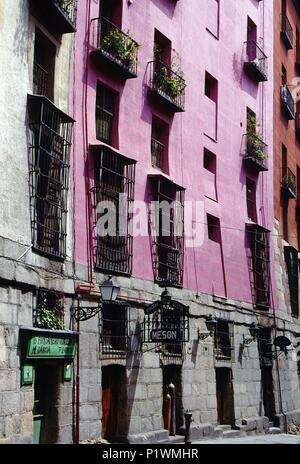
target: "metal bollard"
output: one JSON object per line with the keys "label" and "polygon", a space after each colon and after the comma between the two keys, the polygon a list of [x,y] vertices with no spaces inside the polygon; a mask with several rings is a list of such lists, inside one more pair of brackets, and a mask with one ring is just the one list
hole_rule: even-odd
{"label": "metal bollard", "polygon": [[184,443],[187,444],[191,444],[191,437],[190,428],[192,420],[192,413],[188,410],[184,412],[185,424],[185,434]]}
{"label": "metal bollard", "polygon": [[171,382],[168,386],[169,392],[171,396],[171,419],[170,434],[171,436],[175,436],[176,434],[176,407],[175,403],[176,399],[175,385]]}

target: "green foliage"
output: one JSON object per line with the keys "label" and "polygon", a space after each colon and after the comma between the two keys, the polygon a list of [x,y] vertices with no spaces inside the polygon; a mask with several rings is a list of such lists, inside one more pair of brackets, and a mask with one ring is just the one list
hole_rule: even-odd
{"label": "green foliage", "polygon": [[296,180],[294,176],[290,174],[287,174],[284,180],[284,185],[288,188],[289,188],[294,192],[296,192]]}
{"label": "green foliage", "polygon": [[247,122],[247,154],[257,159],[262,161],[267,158],[267,154],[265,150],[265,143],[264,145],[262,134],[261,135],[257,129],[258,125],[256,122],[256,119],[254,115],[248,113]]}
{"label": "green foliage", "polygon": [[55,330],[61,330],[64,328],[63,317],[64,312],[62,303],[57,303],[56,307],[49,309],[41,309],[38,313],[36,320],[36,326],[40,328]]}
{"label": "green foliage", "polygon": [[118,60],[124,62],[128,65],[133,65],[137,64],[137,51],[140,46],[135,42],[128,31],[127,35],[122,32],[116,28],[112,28],[103,38],[101,42],[101,48],[108,53]]}
{"label": "green foliage", "polygon": [[157,88],[172,98],[175,99],[183,94],[186,86],[183,72],[175,57],[175,59],[173,59],[171,64],[171,68],[166,67],[162,64],[157,73],[155,81]]}

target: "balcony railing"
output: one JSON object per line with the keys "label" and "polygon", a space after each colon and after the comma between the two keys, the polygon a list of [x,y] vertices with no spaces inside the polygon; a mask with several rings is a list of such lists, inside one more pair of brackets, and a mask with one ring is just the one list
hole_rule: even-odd
{"label": "balcony railing", "polygon": [[45,0],[42,2],[39,0],[31,0],[32,14],[37,17],[41,22],[53,31],[63,34],[66,33],[71,33],[76,31],[76,22],[77,4],[77,0]]}
{"label": "balcony railing", "polygon": [[151,152],[152,162],[152,166],[158,168],[162,170],[163,168],[163,160],[165,147],[164,144],[153,138],[151,140]]}
{"label": "balcony railing", "polygon": [[296,199],[297,195],[296,178],[295,174],[289,169],[287,169],[287,172],[282,181],[282,190],[283,196],[287,199]]}
{"label": "balcony railing", "polygon": [[267,57],[259,45],[254,41],[248,41],[246,44],[247,58],[244,64],[245,69],[252,78],[259,82],[268,81],[268,62]]}
{"label": "balcony railing", "polygon": [[125,79],[128,79],[137,77],[138,52],[139,46],[133,39],[129,33],[125,33],[107,19],[102,17],[103,18],[96,18],[92,20],[92,44],[94,48],[92,55],[95,60],[100,62],[105,62],[106,65],[110,65],[116,72],[117,70],[119,76]]}
{"label": "balcony railing", "polygon": [[48,76],[48,72],[41,66],[35,61],[34,63],[33,72],[33,93],[37,95],[42,95],[46,96],[47,94]]}
{"label": "balcony railing", "polygon": [[268,171],[268,146],[262,139],[259,135],[253,133],[249,133],[245,135],[247,140],[246,145],[246,151],[244,159],[245,162],[253,167],[259,171]]}
{"label": "balcony railing", "polygon": [[281,35],[281,37],[287,49],[293,49],[293,29],[288,18],[284,13],[282,16]]}
{"label": "balcony railing", "polygon": [[184,78],[166,65],[159,61],[148,62],[150,76],[149,85],[150,91],[156,95],[167,104],[172,111],[177,112],[183,112],[185,103],[185,88],[186,86]]}
{"label": "balcony railing", "polygon": [[295,115],[294,100],[292,95],[287,86],[288,85],[282,85],[281,88],[281,108],[284,115],[288,120],[290,120],[294,119]]}

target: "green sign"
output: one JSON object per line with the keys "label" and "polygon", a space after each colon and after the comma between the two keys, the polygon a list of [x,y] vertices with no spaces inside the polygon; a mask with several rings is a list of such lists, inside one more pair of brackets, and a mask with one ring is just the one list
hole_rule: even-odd
{"label": "green sign", "polygon": [[52,336],[47,334],[43,335],[38,335],[32,334],[28,340],[27,351],[27,358],[74,358],[76,353],[77,343],[76,339],[74,337]]}
{"label": "green sign", "polygon": [[64,366],[64,381],[71,381],[72,379],[72,367],[73,367],[72,363],[66,363]]}
{"label": "green sign", "polygon": [[21,368],[21,384],[22,386],[26,385],[30,385],[33,384],[34,376],[34,369],[32,365],[24,364]]}

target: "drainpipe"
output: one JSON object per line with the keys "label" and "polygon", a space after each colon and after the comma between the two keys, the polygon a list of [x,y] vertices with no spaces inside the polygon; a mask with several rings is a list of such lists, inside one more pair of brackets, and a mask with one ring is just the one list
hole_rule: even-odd
{"label": "drainpipe", "polygon": [[[79,444],[80,440],[80,324],[79,317],[77,319],[78,345],[77,346],[77,356],[76,377],[76,433],[75,440],[76,444]],[[79,315],[79,308],[80,304],[79,302],[79,298],[78,296],[77,305],[77,311],[78,317]]]}

